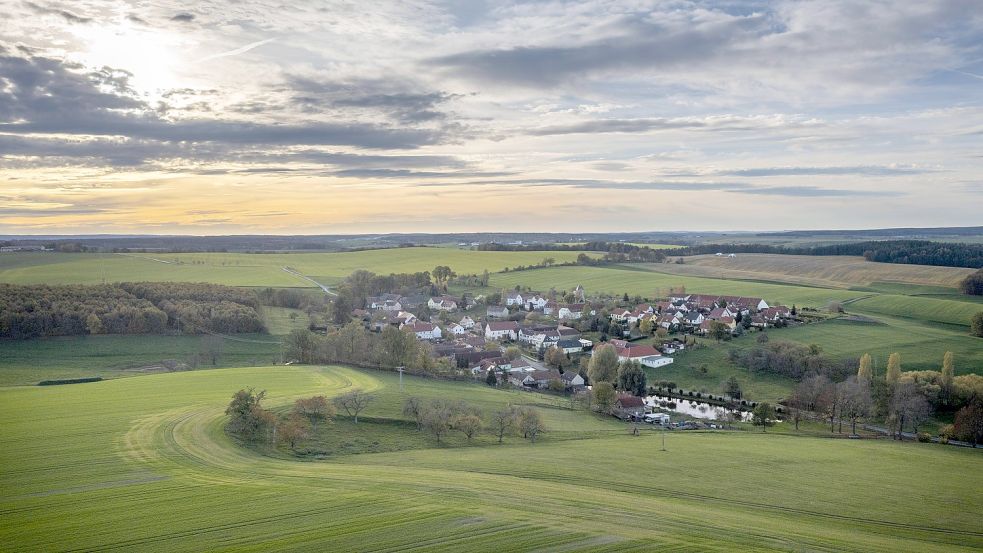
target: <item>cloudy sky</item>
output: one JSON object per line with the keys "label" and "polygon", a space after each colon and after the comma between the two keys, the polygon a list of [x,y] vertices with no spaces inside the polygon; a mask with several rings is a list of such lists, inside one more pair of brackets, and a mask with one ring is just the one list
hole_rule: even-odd
{"label": "cloudy sky", "polygon": [[179,234],[518,231],[748,230],[983,225],[983,13],[978,0],[780,1],[439,2],[224,0],[202,1],[0,0],[0,190],[0,233],[156,233]]}

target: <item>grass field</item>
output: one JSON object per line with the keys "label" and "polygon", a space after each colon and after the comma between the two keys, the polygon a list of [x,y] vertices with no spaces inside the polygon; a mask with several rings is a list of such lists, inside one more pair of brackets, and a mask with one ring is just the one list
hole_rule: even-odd
{"label": "grass field", "polygon": [[438,265],[446,265],[459,273],[481,273],[484,269],[494,273],[505,268],[538,263],[548,256],[561,263],[574,260],[580,252],[493,252],[418,247],[333,253],[259,254],[232,253],[118,254],[15,253],[0,255],[0,282],[19,284],[60,284],[71,283],[92,284],[104,282],[139,281],[166,281],[205,282],[241,286],[308,287],[310,283],[281,270],[286,266],[325,283],[336,283],[357,269],[366,269],[379,274],[406,272],[429,271]]}
{"label": "grass field", "polygon": [[561,267],[492,275],[490,286],[506,288],[522,285],[538,290],[549,290],[551,286],[559,290],[572,290],[579,284],[583,285],[589,294],[601,293],[638,295],[651,298],[664,296],[670,287],[685,286],[687,293],[717,293],[723,295],[739,295],[761,297],[770,303],[795,304],[799,306],[824,306],[829,302],[861,298],[871,294],[858,291],[792,285],[759,281],[743,281],[667,274],[630,266],[612,267]]}
{"label": "grass field", "polygon": [[952,288],[975,270],[962,268],[867,262],[862,257],[846,256],[807,256],[764,254],[739,254],[733,258],[705,255],[686,257],[684,265],[668,264],[649,265],[653,270],[675,274],[704,277],[750,280],[764,280],[785,281],[789,283],[838,288],[848,288],[856,286],[868,286],[880,282],[886,282]]}
{"label": "grass field", "polygon": [[955,325],[969,326],[971,317],[978,312],[983,311],[983,305],[977,303],[933,297],[905,296],[896,295],[880,295],[863,299],[850,304],[849,309],[863,313],[873,313]]}
{"label": "grass field", "polygon": [[[706,551],[764,550],[911,551],[973,551],[983,548],[983,475],[980,452],[925,444],[820,439],[757,433],[670,434],[665,453],[657,432],[633,438],[615,423],[545,405],[540,408],[555,432],[588,431],[593,438],[474,447],[440,448],[345,456],[320,463],[268,457],[237,446],[222,433],[223,409],[234,389],[249,385],[269,390],[271,407],[314,392],[332,395],[356,385],[380,395],[365,415],[397,417],[401,396],[394,375],[337,368],[267,367],[180,373],[49,388],[0,389],[0,467],[0,543],[10,551],[150,550],[157,551],[364,551],[647,550]],[[513,395],[474,385],[445,383],[407,378],[405,394],[444,394],[488,405],[514,401]]]}

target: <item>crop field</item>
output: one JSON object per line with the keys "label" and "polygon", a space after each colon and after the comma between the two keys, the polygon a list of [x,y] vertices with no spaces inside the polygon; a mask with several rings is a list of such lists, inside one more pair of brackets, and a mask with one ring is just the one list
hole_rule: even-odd
{"label": "crop field", "polygon": [[953,288],[974,270],[963,268],[867,262],[862,257],[846,256],[808,256],[765,254],[739,254],[734,258],[705,255],[686,257],[684,265],[668,264],[649,265],[654,271],[693,276],[750,280],[769,280],[786,281],[792,284],[802,284],[838,288],[865,286],[880,282],[898,283]]}
{"label": "crop field", "polygon": [[313,284],[281,270],[287,266],[324,284],[337,282],[358,269],[366,269],[379,274],[406,272],[429,271],[438,265],[445,265],[460,273],[496,272],[508,267],[535,264],[550,256],[559,262],[573,261],[581,252],[492,252],[420,247],[332,253],[258,254],[234,253],[116,254],[13,253],[0,256],[0,282],[19,284],[65,284],[69,283],[94,284],[105,282],[146,281],[205,282],[238,286],[307,287]]}
{"label": "crop field", "polygon": [[894,295],[878,295],[851,303],[849,309],[864,313],[872,313],[896,316],[947,324],[969,326],[971,317],[976,313],[983,310],[983,306],[977,303],[940,298]]}
{"label": "crop field", "polygon": [[617,268],[599,267],[562,267],[496,274],[490,280],[491,286],[509,288],[519,285],[528,286],[536,290],[549,290],[552,286],[558,290],[572,290],[579,284],[583,285],[589,294],[599,293],[639,295],[651,298],[662,296],[672,287],[685,286],[686,293],[718,293],[722,295],[739,295],[761,297],[770,303],[778,303],[820,307],[831,301],[842,301],[864,297],[870,293],[840,289],[833,289],[754,281],[746,281],[675,275],[622,266]]}
{"label": "crop field", "polygon": [[288,404],[295,397],[316,394],[334,395],[356,385],[379,395],[366,416],[398,418],[401,399],[408,394],[451,396],[487,406],[518,401],[518,396],[482,386],[406,378],[406,392],[399,392],[395,375],[331,367],[263,367],[166,374],[80,385],[0,389],[0,467],[0,543],[10,551],[146,550],[151,551],[358,551],[655,550],[704,551],[762,550],[915,551],[977,551],[983,547],[983,473],[979,451],[883,440],[845,441],[760,433],[669,433],[665,452],[659,435],[648,430],[634,438],[618,423],[554,406],[534,394],[520,394],[524,401],[536,403],[555,433],[585,433],[585,439],[549,439],[532,445],[517,438],[502,446],[438,447],[375,454],[343,455],[315,463],[272,457],[238,446],[223,433],[224,408],[232,392],[247,385],[269,390],[268,406]]}

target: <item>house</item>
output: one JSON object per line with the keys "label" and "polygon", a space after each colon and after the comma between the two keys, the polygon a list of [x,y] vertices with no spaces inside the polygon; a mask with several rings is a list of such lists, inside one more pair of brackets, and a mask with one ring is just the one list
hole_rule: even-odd
{"label": "house", "polygon": [[467,334],[467,330],[459,324],[454,323],[447,327],[450,334],[455,336],[459,336]]}
{"label": "house", "polygon": [[712,323],[717,322],[725,325],[730,332],[733,332],[737,326],[736,319],[733,317],[723,317],[720,319],[715,321],[708,319],[704,320],[700,325],[697,330],[700,334],[707,335],[711,328]]}
{"label": "house", "polygon": [[527,298],[525,305],[526,309],[530,311],[535,310],[543,310],[545,306],[549,301],[549,298],[543,296],[539,294],[535,294]]}
{"label": "house", "polygon": [[499,322],[488,322],[486,325],[484,335],[487,340],[517,340],[519,327],[518,323],[514,321],[501,321]]}
{"label": "house", "polygon": [[392,299],[388,299],[383,301],[379,307],[382,311],[398,312],[402,310],[403,306],[401,302],[397,300]]}
{"label": "house", "polygon": [[568,354],[583,353],[583,345],[579,339],[563,339],[556,342],[556,347],[563,351],[563,353]]}
{"label": "house", "polygon": [[623,362],[629,360],[638,362],[642,365],[648,367],[655,368],[667,365],[673,362],[672,358],[662,356],[660,352],[650,345],[629,343],[625,346],[620,348],[616,347],[619,362]]}
{"label": "house", "polygon": [[523,298],[522,294],[517,291],[510,291],[506,293],[505,301],[507,306],[523,306],[525,302]]}
{"label": "house", "polygon": [[630,317],[632,313],[629,309],[620,308],[612,311],[610,315],[610,320],[617,322],[624,322]]}
{"label": "house", "polygon": [[458,307],[457,299],[450,296],[441,296],[439,297],[434,297],[429,299],[428,306],[430,309],[434,309],[442,311],[455,311]]}
{"label": "house", "polygon": [[437,340],[441,338],[442,334],[440,327],[432,323],[416,320],[412,321],[414,322],[404,324],[401,328],[406,328],[415,333],[416,337],[421,340]]}
{"label": "house", "polygon": [[488,306],[486,312],[487,318],[497,318],[501,319],[508,318],[509,312],[507,308],[502,306]]}
{"label": "house", "polygon": [[[403,311],[398,312],[392,320],[392,324],[400,325],[410,323],[418,319],[414,314],[409,312]],[[391,312],[388,312],[390,316],[391,316]]]}
{"label": "house", "polygon": [[700,312],[696,311],[691,311],[686,313],[683,317],[683,321],[686,325],[694,327],[698,327],[704,320],[704,316]]}
{"label": "house", "polygon": [[624,420],[637,420],[642,418],[645,413],[645,404],[642,398],[635,396],[624,394],[620,394],[617,399],[613,411],[614,415]]}
{"label": "house", "polygon": [[580,330],[563,325],[558,325],[556,330],[561,338],[579,338],[581,334]]}
{"label": "house", "polygon": [[671,331],[675,329],[679,326],[679,317],[674,313],[667,313],[660,315],[657,319],[657,325]]}
{"label": "house", "polygon": [[558,311],[558,317],[562,320],[576,320],[581,318],[584,310],[585,304],[560,304]]}
{"label": "house", "polygon": [[530,373],[525,373],[527,378],[531,378],[535,386],[539,388],[548,388],[550,381],[556,380],[562,382],[561,374],[556,369],[551,369],[549,370],[537,370]]}
{"label": "house", "polygon": [[578,388],[585,386],[585,382],[582,376],[573,370],[568,370],[560,376],[560,380],[563,382],[565,389]]}
{"label": "house", "polygon": [[791,313],[790,309],[784,306],[775,306],[773,307],[769,307],[761,311],[760,315],[770,322],[776,322],[782,319],[786,319],[791,317]]}
{"label": "house", "polygon": [[404,309],[413,309],[418,307],[428,302],[428,298],[425,296],[417,294],[418,295],[404,296],[398,298]]}
{"label": "house", "polygon": [[573,295],[576,302],[582,303],[586,302],[586,297],[585,290],[582,285],[578,285],[573,291]]}
{"label": "house", "polygon": [[476,323],[472,318],[468,316],[464,316],[459,322],[458,324],[462,327],[467,330],[473,329]]}
{"label": "house", "polygon": [[710,311],[706,318],[712,320],[718,320],[724,317],[735,317],[736,313],[731,311],[726,307],[719,307]]}
{"label": "house", "polygon": [[557,303],[553,300],[548,300],[543,307],[543,315],[554,315],[557,310]]}

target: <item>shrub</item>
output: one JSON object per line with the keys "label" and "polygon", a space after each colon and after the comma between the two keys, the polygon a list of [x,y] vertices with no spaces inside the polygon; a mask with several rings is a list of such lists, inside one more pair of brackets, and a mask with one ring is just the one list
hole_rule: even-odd
{"label": "shrub", "polygon": [[931,437],[928,433],[924,432],[919,432],[917,435],[917,441],[923,443],[928,443],[932,442]]}

